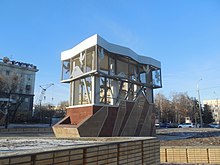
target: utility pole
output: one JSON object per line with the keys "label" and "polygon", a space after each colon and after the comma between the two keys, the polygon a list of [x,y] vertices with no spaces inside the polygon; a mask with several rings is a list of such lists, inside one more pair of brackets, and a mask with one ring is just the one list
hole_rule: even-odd
{"label": "utility pole", "polygon": [[214,94],[216,95],[216,102],[218,115],[219,127],[220,129],[220,115],[218,103],[218,96],[214,90]]}
{"label": "utility pole", "polygon": [[203,79],[201,78],[202,79],[198,80],[197,85],[197,91],[199,104],[199,108],[200,122],[200,126],[202,129],[203,125],[202,113],[201,104],[200,98],[199,85],[199,81],[200,81]]}

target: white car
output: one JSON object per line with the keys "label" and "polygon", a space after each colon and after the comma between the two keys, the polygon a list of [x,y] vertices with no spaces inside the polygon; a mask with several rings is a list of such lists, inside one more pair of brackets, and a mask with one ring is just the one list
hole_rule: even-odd
{"label": "white car", "polygon": [[158,124],[157,122],[155,125],[156,128],[159,128],[160,126],[159,122]]}
{"label": "white car", "polygon": [[193,128],[194,127],[192,123],[182,123],[184,124],[180,124],[179,123],[178,128]]}

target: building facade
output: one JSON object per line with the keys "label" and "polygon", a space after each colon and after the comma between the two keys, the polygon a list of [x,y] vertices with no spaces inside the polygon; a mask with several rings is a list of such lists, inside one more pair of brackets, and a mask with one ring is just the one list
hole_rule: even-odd
{"label": "building facade", "polygon": [[10,61],[10,59],[6,57],[4,57],[0,62],[0,77],[1,81],[0,100],[0,105],[1,111],[5,113],[6,111],[8,112],[9,120],[14,120],[11,122],[22,121],[26,121],[30,119],[32,115],[33,104],[34,92],[35,79],[35,75],[38,70],[37,67],[32,64],[30,64],[22,62],[14,61]]}
{"label": "building facade", "polygon": [[204,99],[203,104],[206,104],[210,106],[212,110],[212,114],[213,118],[215,121],[213,121],[217,124],[219,124],[220,118],[220,100],[216,99],[212,100],[205,100]]}
{"label": "building facade", "polygon": [[93,36],[85,40],[73,48],[61,53],[62,71],[61,82],[70,84],[70,105],[67,109],[67,116],[60,122],[53,127],[56,136],[61,137],[65,134],[65,130],[72,132],[72,136],[131,136],[152,135],[154,131],[153,102],[153,89],[162,87],[161,76],[161,66],[160,62],[150,57],[142,56],[137,54],[129,48],[113,44],[106,41],[98,35],[93,35]]}

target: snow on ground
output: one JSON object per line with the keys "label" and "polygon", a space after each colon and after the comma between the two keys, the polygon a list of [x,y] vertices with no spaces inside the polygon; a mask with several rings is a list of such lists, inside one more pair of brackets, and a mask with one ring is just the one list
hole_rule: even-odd
{"label": "snow on ground", "polygon": [[83,141],[67,140],[49,139],[41,139],[37,138],[35,139],[0,139],[0,151],[7,151],[22,150],[33,149],[33,146],[35,149],[40,148],[46,148],[62,146],[72,146],[85,144],[92,143],[89,141]]}
{"label": "snow on ground", "polygon": [[[31,133],[27,136],[21,136],[21,134],[16,135],[16,134],[5,133],[3,137],[0,134],[0,157],[2,156],[11,155],[15,155],[28,153],[35,152],[50,151],[55,150],[72,148],[79,147],[88,146],[86,145],[100,144],[117,141],[132,139],[134,137],[119,137],[121,138],[114,137],[104,138],[106,137],[102,137],[96,138],[98,137],[84,138],[64,139],[57,139],[54,137],[45,136],[39,137],[33,137],[36,135]],[[136,140],[139,137],[135,137]],[[9,135],[8,137],[6,136]]]}
{"label": "snow on ground", "polygon": [[10,137],[6,139],[4,138],[0,138],[0,157],[6,155],[13,154],[19,154],[32,152],[36,152],[52,150],[66,148],[70,148],[80,146],[89,145],[93,144],[102,143],[97,141],[81,140],[61,139],[49,138],[45,137],[47,138],[41,137],[43,138],[35,138],[31,137],[23,138],[22,137],[16,138],[12,138]]}
{"label": "snow on ground", "polygon": [[[36,152],[67,148],[71,148],[81,146],[85,146],[87,145],[104,143],[112,141],[117,141],[117,138],[111,137],[113,138],[88,138],[66,139],[56,139],[52,132],[41,133],[43,132],[16,132],[12,133],[8,132],[0,132],[0,157],[6,155],[13,155],[25,153]],[[192,144],[207,145],[220,145],[220,129],[210,128],[169,128],[165,129],[156,129],[158,139],[160,140],[162,145],[188,145]],[[133,137],[124,137],[124,139],[129,139]],[[119,139],[122,140],[122,138]]]}
{"label": "snow on ground", "polygon": [[158,129],[156,130],[157,136],[160,140],[174,140],[190,138],[195,137],[200,138],[205,137],[220,136],[220,129],[212,128],[167,128],[165,129]]}
{"label": "snow on ground", "polygon": [[212,128],[177,128],[175,129],[158,129],[157,132],[157,136],[160,140],[160,145],[163,146],[214,146],[220,146],[220,129]]}

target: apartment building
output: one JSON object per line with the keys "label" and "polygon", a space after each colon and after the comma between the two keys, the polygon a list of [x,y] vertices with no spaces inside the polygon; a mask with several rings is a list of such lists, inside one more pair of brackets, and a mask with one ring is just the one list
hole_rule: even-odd
{"label": "apartment building", "polygon": [[216,124],[219,124],[220,118],[220,100],[219,99],[216,99],[212,100],[205,100],[204,99],[203,104],[206,104],[210,106],[212,110],[213,119],[214,119]]}
{"label": "apartment building", "polygon": [[38,71],[37,67],[32,64],[11,60],[5,56],[4,58],[0,59],[0,76],[1,80],[0,101],[0,110],[3,112],[8,111],[9,116],[9,120],[18,121],[26,121],[30,119],[32,114],[33,104],[34,94],[35,76],[37,71]]}

